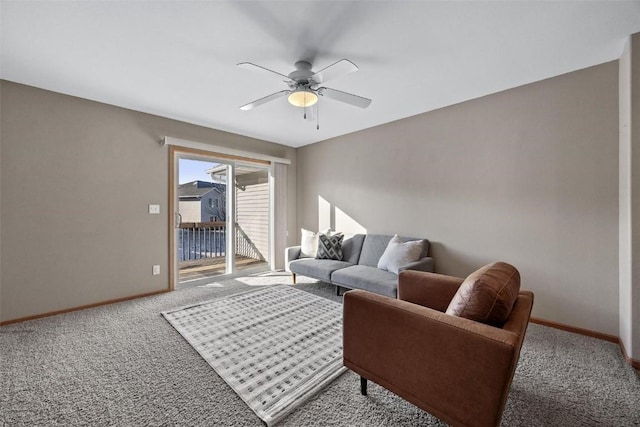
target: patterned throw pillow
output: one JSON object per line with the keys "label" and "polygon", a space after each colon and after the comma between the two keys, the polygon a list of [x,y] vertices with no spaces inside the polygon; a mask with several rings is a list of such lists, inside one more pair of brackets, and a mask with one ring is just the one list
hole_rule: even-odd
{"label": "patterned throw pillow", "polygon": [[332,235],[320,234],[318,237],[318,248],[316,258],[318,259],[322,259],[343,260],[342,242],[344,236],[340,233]]}

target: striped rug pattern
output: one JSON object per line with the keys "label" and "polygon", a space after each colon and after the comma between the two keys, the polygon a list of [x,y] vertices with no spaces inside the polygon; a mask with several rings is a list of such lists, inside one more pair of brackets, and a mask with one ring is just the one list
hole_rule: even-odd
{"label": "striped rug pattern", "polygon": [[342,362],[342,304],[284,285],[280,285],[230,296],[161,313],[165,319],[180,333],[220,376],[268,426],[272,426],[303,403],[345,371]]}

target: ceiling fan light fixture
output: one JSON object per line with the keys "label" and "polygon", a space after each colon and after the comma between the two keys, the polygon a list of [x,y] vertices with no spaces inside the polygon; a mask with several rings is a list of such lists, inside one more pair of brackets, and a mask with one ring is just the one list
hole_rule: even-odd
{"label": "ceiling fan light fixture", "polygon": [[296,89],[288,96],[288,100],[291,105],[298,107],[308,107],[312,106],[317,103],[318,97],[315,93],[307,89]]}

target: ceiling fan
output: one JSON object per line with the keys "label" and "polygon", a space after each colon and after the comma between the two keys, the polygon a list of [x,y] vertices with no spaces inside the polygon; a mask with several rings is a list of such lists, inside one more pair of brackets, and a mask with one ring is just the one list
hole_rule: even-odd
{"label": "ceiling fan", "polygon": [[325,87],[320,85],[332,79],[358,70],[357,66],[352,62],[346,59],[342,59],[316,72],[312,71],[312,64],[306,61],[299,61],[295,63],[295,70],[286,75],[249,62],[238,63],[238,67],[271,75],[284,80],[289,89],[277,92],[251,102],[240,107],[241,110],[249,110],[287,95],[289,103],[297,107],[310,107],[318,102],[319,96],[323,96],[341,102],[361,108],[366,108],[371,104],[371,99],[338,90]]}

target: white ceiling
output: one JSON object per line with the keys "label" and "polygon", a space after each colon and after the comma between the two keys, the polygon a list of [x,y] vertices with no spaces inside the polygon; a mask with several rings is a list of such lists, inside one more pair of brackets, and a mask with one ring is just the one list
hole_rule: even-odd
{"label": "white ceiling", "polygon": [[[338,136],[615,59],[620,57],[627,35],[640,31],[640,1],[426,1],[422,2],[234,1],[1,1],[1,40],[0,75],[3,79],[296,147]],[[342,58],[348,58],[360,67],[359,71],[330,81],[327,86],[374,99],[370,107],[364,110],[321,97],[320,103],[320,129],[302,118],[302,112],[282,98],[249,111],[242,111],[237,107],[286,87],[283,81],[236,67],[236,63],[249,61],[288,75],[297,60],[311,60],[316,71]]]}

